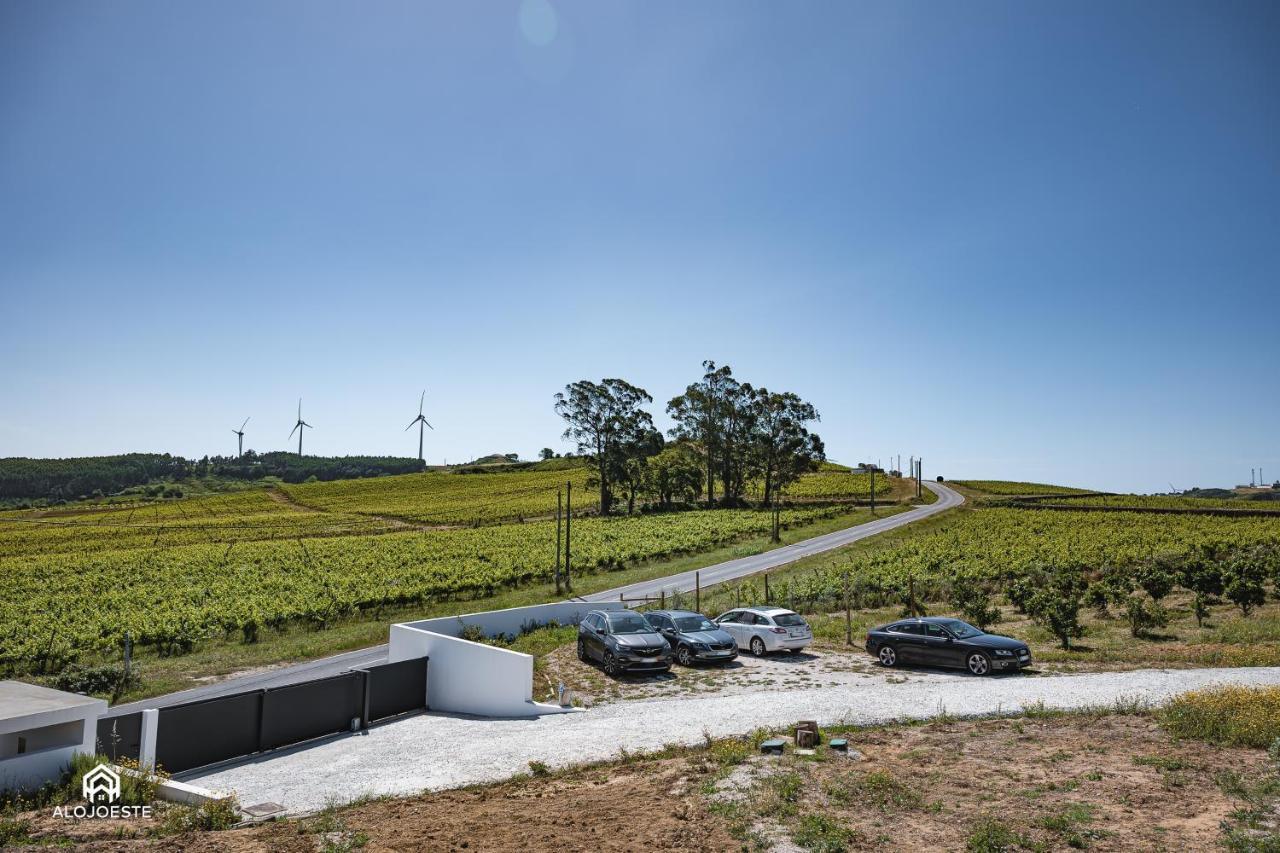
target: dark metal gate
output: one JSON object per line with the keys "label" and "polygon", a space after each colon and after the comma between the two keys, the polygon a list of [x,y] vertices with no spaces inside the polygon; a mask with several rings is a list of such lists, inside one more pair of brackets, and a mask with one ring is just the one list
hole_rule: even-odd
{"label": "dark metal gate", "polygon": [[110,757],[114,762],[124,758],[138,760],[140,753],[141,729],[141,711],[112,717],[102,717],[97,722],[97,748],[99,753]]}
{"label": "dark metal gate", "polygon": [[426,657],[368,667],[363,671],[367,674],[366,689],[366,722],[374,721],[426,707],[426,692],[427,674]]}
{"label": "dark metal gate", "polygon": [[[171,774],[348,730],[354,725],[367,726],[371,721],[426,707],[426,684],[427,658],[423,657],[279,687],[246,692],[160,708],[157,722],[156,763]],[[100,741],[103,724],[119,717],[99,721]]]}

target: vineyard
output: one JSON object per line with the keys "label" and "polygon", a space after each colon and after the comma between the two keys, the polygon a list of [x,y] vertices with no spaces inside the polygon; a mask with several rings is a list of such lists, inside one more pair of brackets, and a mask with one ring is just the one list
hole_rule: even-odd
{"label": "vineyard", "polygon": [[[1225,564],[1244,560],[1249,562],[1250,583],[1280,583],[1280,518],[1158,515],[1141,513],[1035,512],[1005,508],[983,508],[961,514],[954,522],[935,532],[914,536],[888,548],[839,561],[811,571],[797,572],[773,583],[778,600],[808,612],[841,606],[847,571],[855,598],[877,604],[949,599],[957,588],[983,588],[995,594],[1026,578],[1061,569],[1079,578],[1080,585],[1121,572],[1131,574],[1152,562]],[[1178,570],[1170,569],[1171,582],[1177,583]]]}
{"label": "vineyard", "polygon": [[118,509],[97,509],[46,515],[16,512],[0,514],[0,558],[66,553],[80,554],[135,549],[153,549],[196,544],[223,544],[275,539],[380,533],[404,527],[393,522],[349,513],[322,513],[305,511],[274,498],[264,489],[186,500],[146,504]]}
{"label": "vineyard", "polygon": [[1280,513],[1280,501],[1247,500],[1236,498],[1200,498],[1169,495],[1098,495],[1096,496],[1068,496],[1053,502],[1070,505],[1117,507],[1144,509],[1229,509],[1255,511],[1271,511]]}
{"label": "vineyard", "polygon": [[452,525],[478,524],[555,515],[557,490],[572,482],[575,511],[589,509],[598,498],[587,485],[589,470],[581,466],[565,470],[465,474],[433,473],[286,486],[285,490],[293,500],[303,505],[330,512],[392,517],[425,524]]}
{"label": "vineyard", "polygon": [[[202,639],[233,634],[253,642],[260,631],[298,622],[320,627],[361,612],[423,601],[481,596],[531,580],[550,578],[555,560],[555,522],[544,521],[522,524],[311,539],[264,540],[111,551],[90,549],[0,559],[0,665],[8,672],[55,671],[85,653],[116,654],[127,631],[135,643],[169,655],[187,651]],[[576,571],[598,571],[643,560],[699,551],[769,530],[771,513],[753,510],[720,510],[574,521],[573,562]],[[784,526],[803,524],[840,512],[839,508],[784,509],[780,519]],[[87,545],[98,533],[86,526],[78,529]]]}
{"label": "vineyard", "polygon": [[1046,484],[1026,482],[987,480],[954,480],[956,484],[982,493],[1003,496],[1066,495],[1081,495],[1092,494],[1092,490]]}

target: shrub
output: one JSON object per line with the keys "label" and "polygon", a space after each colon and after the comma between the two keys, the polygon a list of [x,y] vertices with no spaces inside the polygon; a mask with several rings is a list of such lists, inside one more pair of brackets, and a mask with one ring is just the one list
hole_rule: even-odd
{"label": "shrub", "polygon": [[1151,629],[1165,627],[1169,622],[1168,612],[1157,603],[1149,603],[1139,596],[1131,596],[1127,599],[1125,615],[1130,627],[1131,635],[1136,638],[1146,635]]}
{"label": "shrub", "polygon": [[1083,636],[1084,629],[1079,620],[1079,611],[1088,586],[1080,566],[1064,565],[1037,572],[1034,578],[1035,586],[1026,602],[1025,611],[1038,624],[1050,631],[1059,641],[1063,649],[1070,649],[1070,638]]}
{"label": "shrub", "polygon": [[1265,603],[1265,593],[1266,565],[1255,553],[1247,552],[1235,556],[1226,564],[1224,572],[1224,595],[1239,607],[1244,615],[1248,616],[1253,607]]}
{"label": "shrub", "polygon": [[1174,736],[1228,745],[1267,748],[1280,736],[1280,687],[1252,687],[1230,686],[1190,692],[1174,698],[1158,713],[1159,722]]}
{"label": "shrub", "polygon": [[[62,669],[52,680],[52,685],[58,689],[74,693],[101,694],[109,693],[126,688],[123,666],[110,664],[97,666],[86,666],[78,664],[70,664]],[[134,678],[131,673],[130,682]]]}
{"label": "shrub", "polygon": [[176,834],[201,831],[219,831],[229,829],[241,821],[238,806],[234,796],[205,802],[199,806],[186,806],[176,805],[170,806],[165,810],[163,826],[166,833]]}
{"label": "shrub", "polygon": [[990,626],[1000,622],[1000,609],[992,602],[992,593],[988,585],[977,579],[966,575],[957,574],[952,577],[950,585],[950,602],[961,613],[962,617],[984,631]]}

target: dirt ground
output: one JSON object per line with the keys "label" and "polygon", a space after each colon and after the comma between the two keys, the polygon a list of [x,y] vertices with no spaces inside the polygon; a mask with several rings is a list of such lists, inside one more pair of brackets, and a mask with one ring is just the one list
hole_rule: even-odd
{"label": "dirt ground", "polygon": [[687,851],[748,849],[797,850],[886,849],[961,850],[982,831],[1006,846],[977,849],[1189,850],[1215,848],[1222,838],[1221,824],[1241,805],[1238,781],[1260,779],[1268,772],[1265,752],[1174,741],[1147,715],[1075,716],[927,723],[850,732],[850,756],[820,748],[814,756],[763,757],[743,741],[549,774],[531,774],[501,784],[358,804],[311,817],[219,832],[148,838],[143,825],[82,824],[71,831],[44,817],[29,824],[28,834],[48,844],[60,835],[79,849],[100,851],[151,850],[299,851],[361,849],[372,851],[663,850]]}

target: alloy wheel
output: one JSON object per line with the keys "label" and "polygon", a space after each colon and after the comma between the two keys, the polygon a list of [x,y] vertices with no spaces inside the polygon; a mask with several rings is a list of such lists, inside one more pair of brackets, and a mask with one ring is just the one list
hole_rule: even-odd
{"label": "alloy wheel", "polygon": [[580,638],[577,642],[577,651],[578,659],[585,662],[587,659],[587,655],[584,641]]}
{"label": "alloy wheel", "polygon": [[753,655],[760,657],[765,654],[765,646],[763,641],[760,637],[756,637],[751,640],[750,647]]}
{"label": "alloy wheel", "polygon": [[689,648],[685,646],[681,646],[677,653],[677,659],[680,664],[685,666],[689,666],[692,660]]}
{"label": "alloy wheel", "polygon": [[990,664],[985,656],[978,653],[970,655],[967,662],[969,671],[973,674],[981,676],[987,674],[990,668]]}
{"label": "alloy wheel", "polygon": [[886,667],[892,667],[896,665],[896,652],[891,646],[883,646],[879,652],[879,659],[882,665]]}

